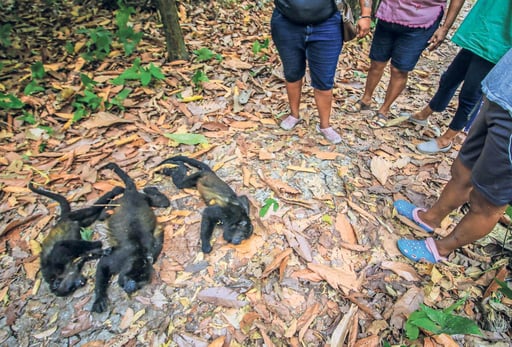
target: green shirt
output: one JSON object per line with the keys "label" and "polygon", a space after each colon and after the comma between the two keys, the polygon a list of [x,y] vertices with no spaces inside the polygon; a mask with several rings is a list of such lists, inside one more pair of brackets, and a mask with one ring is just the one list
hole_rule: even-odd
{"label": "green shirt", "polygon": [[512,46],[512,0],[478,0],[466,17],[454,35],[452,41],[459,46],[468,50],[493,63],[497,63],[500,59]]}

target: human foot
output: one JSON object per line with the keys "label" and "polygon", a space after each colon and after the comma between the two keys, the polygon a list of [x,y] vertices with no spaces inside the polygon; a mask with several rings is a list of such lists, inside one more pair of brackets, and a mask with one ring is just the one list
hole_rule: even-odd
{"label": "human foot", "polygon": [[425,240],[418,240],[398,239],[397,244],[398,248],[403,255],[409,259],[416,262],[421,261],[425,261],[431,263],[435,263],[446,260],[446,258],[440,255],[437,247],[433,238],[430,237]]}
{"label": "human foot", "polygon": [[393,203],[395,209],[399,215],[401,215],[405,217],[416,224],[428,233],[432,233],[434,230],[434,228],[425,223],[419,216],[419,211],[425,211],[425,209],[416,207],[415,205],[407,201],[403,200],[398,200]]}
{"label": "human foot", "polygon": [[322,129],[318,126],[316,127],[317,131],[321,133],[328,141],[334,144],[336,144],[340,143],[342,139],[340,135],[331,127],[330,127],[323,129]]}
{"label": "human foot", "polygon": [[300,121],[300,118],[297,118],[291,115],[289,115],[280,123],[280,127],[285,130],[290,130],[294,128]]}
{"label": "human foot", "polygon": [[452,148],[452,142],[450,142],[446,145],[445,145],[438,143],[438,139],[434,139],[429,141],[420,143],[416,146],[417,150],[422,153],[427,154],[433,154],[447,152]]}

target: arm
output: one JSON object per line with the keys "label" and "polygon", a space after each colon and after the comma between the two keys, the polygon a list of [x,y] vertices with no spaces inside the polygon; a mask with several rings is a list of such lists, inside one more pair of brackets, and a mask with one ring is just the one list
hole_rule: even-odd
{"label": "arm", "polygon": [[443,23],[439,27],[434,33],[430,40],[428,41],[429,43],[428,49],[431,51],[435,49],[444,41],[449,30],[452,26],[465,1],[466,0],[450,0],[449,6]]}
{"label": "arm", "polygon": [[370,31],[371,20],[372,4],[372,0],[360,0],[361,14],[360,18],[357,22],[357,27],[358,33],[357,38],[361,38],[367,35]]}

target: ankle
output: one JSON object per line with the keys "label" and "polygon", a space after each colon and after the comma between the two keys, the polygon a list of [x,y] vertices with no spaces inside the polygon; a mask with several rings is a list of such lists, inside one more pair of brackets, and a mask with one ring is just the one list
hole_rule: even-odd
{"label": "ankle", "polygon": [[437,228],[439,224],[434,221],[430,218],[429,219],[428,211],[430,210],[424,210],[420,209],[419,211],[418,209],[417,215],[424,223],[433,229]]}

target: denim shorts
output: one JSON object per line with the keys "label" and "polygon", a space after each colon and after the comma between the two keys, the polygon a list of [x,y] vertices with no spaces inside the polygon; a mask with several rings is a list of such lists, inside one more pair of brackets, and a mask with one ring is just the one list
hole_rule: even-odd
{"label": "denim shorts", "polygon": [[437,29],[442,18],[442,12],[440,16],[433,25],[428,28],[412,28],[397,24],[386,22],[379,19],[375,31],[369,55],[372,60],[382,62],[386,62],[391,58],[391,64],[400,71],[412,71],[419,59],[423,51],[428,45],[428,41]]}
{"label": "denim shorts", "polygon": [[285,78],[287,82],[295,82],[300,80],[304,77],[306,68],[306,61],[308,63],[313,88],[320,90],[329,90],[333,87],[337,64],[342,47],[341,14],[337,11],[328,19],[321,23],[314,25],[299,25],[292,22],[286,18],[275,8],[271,20],[271,31],[272,37],[280,56],[283,66]]}
{"label": "denim shorts", "polygon": [[501,206],[512,203],[512,160],[511,156],[512,150],[512,115],[498,105],[484,98],[484,102],[459,153],[459,158],[463,164],[472,171],[472,181],[474,188],[484,195],[488,201],[497,206]]}

